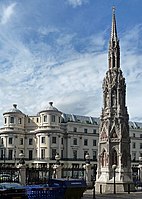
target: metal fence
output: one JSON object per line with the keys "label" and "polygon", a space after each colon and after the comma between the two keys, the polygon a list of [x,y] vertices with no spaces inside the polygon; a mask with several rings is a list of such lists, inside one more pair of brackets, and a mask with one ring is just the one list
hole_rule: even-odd
{"label": "metal fence", "polygon": [[53,177],[52,176],[53,171],[52,167],[46,168],[48,167],[42,167],[40,168],[27,168],[26,171],[26,184],[44,184],[48,183],[48,180]]}
{"label": "metal fence", "polygon": [[5,182],[19,182],[19,176],[20,172],[19,174],[19,168],[14,168],[16,167],[12,168],[14,167],[0,167],[0,183]]}
{"label": "metal fence", "polygon": [[63,168],[62,171],[62,177],[65,178],[67,177],[77,179],[85,177],[84,176],[85,169],[83,168],[77,168],[71,167],[73,168]]}

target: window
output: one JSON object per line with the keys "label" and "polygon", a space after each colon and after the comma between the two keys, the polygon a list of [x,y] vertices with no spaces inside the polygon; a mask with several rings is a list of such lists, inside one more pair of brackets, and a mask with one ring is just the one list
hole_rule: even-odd
{"label": "window", "polygon": [[56,137],[52,137],[52,143],[55,144],[56,144]]}
{"label": "window", "polygon": [[88,139],[84,139],[84,146],[88,146]]}
{"label": "window", "polygon": [[14,117],[10,117],[10,123],[14,123]]}
{"label": "window", "polygon": [[8,159],[11,160],[13,159],[13,150],[9,150],[8,153]]}
{"label": "window", "polygon": [[22,124],[22,119],[20,118],[18,118],[18,124]]}
{"label": "window", "polygon": [[93,151],[93,160],[97,160],[97,151]]}
{"label": "window", "polygon": [[63,138],[61,138],[61,142],[62,146],[64,143],[63,142]]}
{"label": "window", "polygon": [[136,148],[136,145],[134,141],[132,144],[132,148]]}
{"label": "window", "polygon": [[133,137],[135,137],[135,133],[133,133]]}
{"label": "window", "polygon": [[96,134],[96,129],[93,129],[93,134]]}
{"label": "window", "polygon": [[73,145],[77,145],[77,138],[74,138],[73,141]]}
{"label": "window", "polygon": [[142,149],[142,143],[140,143],[140,149]]}
{"label": "window", "polygon": [[84,132],[84,133],[88,133],[86,132],[88,131],[85,127]]}
{"label": "window", "polygon": [[30,118],[28,118],[28,123],[30,123]]}
{"label": "window", "polygon": [[23,138],[20,138],[20,145],[23,145]]}
{"label": "window", "polygon": [[76,161],[77,157],[77,150],[73,150],[73,159],[75,159]]}
{"label": "window", "polygon": [[41,159],[44,159],[45,157],[45,149],[41,149]]}
{"label": "window", "polygon": [[45,144],[45,137],[41,137],[41,143]]}
{"label": "window", "polygon": [[29,160],[32,160],[33,158],[33,150],[29,150]]}
{"label": "window", "polygon": [[51,120],[51,122],[55,122],[55,115],[52,115]]}
{"label": "window", "polygon": [[4,143],[3,138],[1,138],[1,143],[3,146]]}
{"label": "window", "polygon": [[63,157],[63,150],[61,150],[61,160]]}
{"label": "window", "polygon": [[3,161],[5,155],[3,150],[2,148],[0,156]]}
{"label": "window", "polygon": [[59,116],[59,124],[61,122],[61,118]]}
{"label": "window", "polygon": [[21,151],[19,152],[23,154],[24,153],[23,150],[19,150]]}
{"label": "window", "polygon": [[3,118],[5,119],[5,125],[7,122],[7,118]]}
{"label": "window", "polygon": [[140,138],[142,138],[142,134],[140,134]]}
{"label": "window", "polygon": [[56,149],[52,149],[52,159],[55,159],[56,153]]}
{"label": "window", "polygon": [[88,152],[89,151],[84,151],[84,160],[85,158],[85,157]]}
{"label": "window", "polygon": [[39,118],[37,118],[37,124],[39,122]]}
{"label": "window", "polygon": [[13,138],[11,137],[9,137],[9,144],[12,144],[13,142]]}
{"label": "window", "polygon": [[136,159],[136,152],[132,152],[132,161],[135,161]]}
{"label": "window", "polygon": [[33,143],[33,139],[31,138],[29,138],[29,145],[32,145]]}
{"label": "window", "polygon": [[44,122],[47,122],[47,115],[44,115]]}
{"label": "window", "polygon": [[75,126],[73,129],[74,132],[77,132],[77,128]]}
{"label": "window", "polygon": [[93,140],[93,146],[96,146],[96,140]]}

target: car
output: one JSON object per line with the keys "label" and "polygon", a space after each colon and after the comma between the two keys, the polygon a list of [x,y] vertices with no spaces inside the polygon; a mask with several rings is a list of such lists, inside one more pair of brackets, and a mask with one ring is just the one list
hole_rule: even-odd
{"label": "car", "polygon": [[21,184],[17,183],[13,183],[3,182],[5,183],[0,183],[0,199],[28,199],[27,192],[26,190]]}

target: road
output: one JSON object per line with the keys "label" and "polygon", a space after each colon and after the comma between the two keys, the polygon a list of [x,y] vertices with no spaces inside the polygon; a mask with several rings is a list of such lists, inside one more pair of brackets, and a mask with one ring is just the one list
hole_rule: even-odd
{"label": "road", "polygon": [[[112,194],[96,194],[96,198],[94,199],[117,199],[115,198],[124,199],[142,199],[142,192],[135,192],[128,194],[129,193],[124,193],[114,194],[116,195]],[[84,194],[82,198],[83,199],[93,199],[93,191],[91,190],[87,190]]]}

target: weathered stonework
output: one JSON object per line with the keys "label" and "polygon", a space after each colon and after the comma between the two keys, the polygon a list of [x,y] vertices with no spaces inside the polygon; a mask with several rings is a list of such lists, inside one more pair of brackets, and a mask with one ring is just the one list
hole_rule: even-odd
{"label": "weathered stonework", "polygon": [[113,165],[116,165],[115,176],[116,174],[116,191],[119,192],[128,191],[128,184],[131,184],[130,188],[133,189],[133,186],[131,178],[131,166],[130,147],[129,126],[128,124],[129,120],[129,116],[127,110],[125,96],[126,98],[126,86],[125,79],[123,76],[120,66],[120,52],[119,41],[117,37],[116,23],[115,16],[115,12],[113,9],[112,20],[112,25],[111,36],[109,44],[109,48],[108,57],[109,68],[104,79],[103,84],[103,107],[101,116],[100,131],[99,129],[98,161],[99,159],[96,186],[96,191],[100,192],[100,184],[103,192],[113,192],[114,175],[114,171],[112,168]]}

